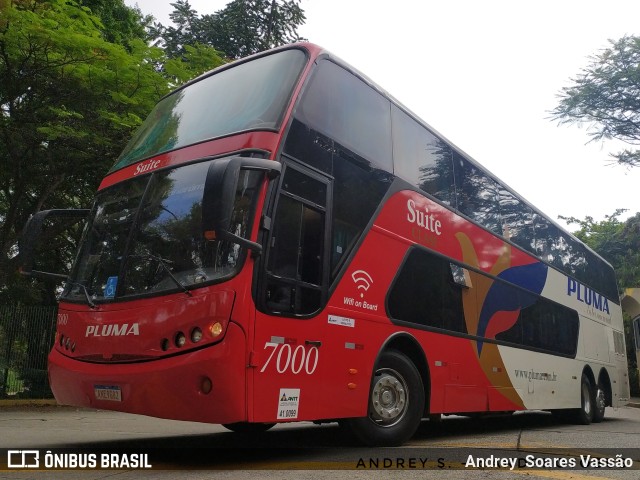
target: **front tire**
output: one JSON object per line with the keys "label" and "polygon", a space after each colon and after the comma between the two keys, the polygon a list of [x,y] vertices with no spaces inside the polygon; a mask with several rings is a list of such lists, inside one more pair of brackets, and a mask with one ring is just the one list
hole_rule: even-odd
{"label": "front tire", "polygon": [[413,436],[419,426],[425,410],[425,391],[421,377],[415,365],[404,355],[396,351],[390,350],[382,353],[373,376],[371,388],[369,394],[368,417],[349,419],[347,423],[354,435],[363,443],[370,446],[393,446],[402,444]]}
{"label": "front tire", "polygon": [[270,429],[276,424],[272,423],[258,423],[240,422],[236,422],[238,423],[224,424],[222,426],[231,431],[236,433],[247,434],[257,434],[265,432]]}

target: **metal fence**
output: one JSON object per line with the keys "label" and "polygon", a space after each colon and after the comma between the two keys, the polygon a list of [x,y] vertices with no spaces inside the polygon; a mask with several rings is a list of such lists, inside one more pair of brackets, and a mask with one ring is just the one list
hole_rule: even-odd
{"label": "metal fence", "polygon": [[49,385],[47,373],[47,356],[54,342],[57,306],[50,307],[15,305],[0,306],[0,399],[18,399],[22,398],[35,399],[53,398]]}

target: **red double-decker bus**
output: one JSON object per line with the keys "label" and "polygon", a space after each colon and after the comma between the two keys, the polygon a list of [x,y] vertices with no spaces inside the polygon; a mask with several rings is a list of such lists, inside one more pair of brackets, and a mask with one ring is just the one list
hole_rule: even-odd
{"label": "red double-decker bus", "polygon": [[[50,385],[59,403],[171,418],[224,424],[233,430],[261,430],[279,422],[341,420],[366,444],[401,444],[413,435],[422,419],[447,414],[544,409],[571,413],[582,424],[603,419],[606,406],[621,406],[629,396],[620,301],[612,267],[352,67],[317,46],[303,43],[272,50],[223,66],[187,84],[160,101],[103,180],[89,213],[76,260],[60,299],[56,341],[49,358]],[[29,225],[29,237],[56,211],[39,213]]]}

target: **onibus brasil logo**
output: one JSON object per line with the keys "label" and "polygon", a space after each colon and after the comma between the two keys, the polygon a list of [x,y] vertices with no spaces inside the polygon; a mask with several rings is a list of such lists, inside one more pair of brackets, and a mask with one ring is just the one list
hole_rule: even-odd
{"label": "onibus brasil logo", "polygon": [[149,453],[96,453],[56,451],[47,450],[43,456],[39,449],[25,450],[7,450],[7,468],[12,469],[31,469],[38,470],[49,469],[64,470],[79,469],[147,469],[152,468],[149,458]]}

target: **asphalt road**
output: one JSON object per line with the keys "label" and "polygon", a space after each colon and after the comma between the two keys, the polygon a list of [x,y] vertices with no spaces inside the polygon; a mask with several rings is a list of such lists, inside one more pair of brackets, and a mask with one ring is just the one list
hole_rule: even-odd
{"label": "asphalt road", "polygon": [[[244,435],[232,433],[217,425],[172,421],[112,412],[63,407],[1,408],[0,417],[0,460],[0,479],[102,479],[177,478],[265,478],[282,480],[308,478],[347,478],[351,480],[385,478],[436,478],[453,479],[516,478],[569,480],[640,479],[640,409],[627,407],[615,410],[609,408],[604,422],[587,426],[574,425],[561,422],[545,412],[529,412],[510,416],[475,419],[464,417],[445,417],[440,423],[424,422],[412,440],[400,448],[374,449],[355,446],[353,439],[335,424],[317,425],[302,423],[279,425],[268,432],[257,435]],[[8,468],[7,450],[37,450],[42,467],[47,452],[51,452],[59,462],[88,461],[93,454],[99,466],[102,455],[116,454],[117,469],[92,469],[36,470]],[[566,462],[606,457],[615,458],[616,453],[635,462],[631,469],[592,468],[575,470],[567,468]],[[480,462],[520,461],[514,470],[481,467]],[[145,459],[154,469],[137,469],[134,462]],[[531,461],[545,467],[541,469],[530,469]],[[545,468],[553,461],[557,468]]]}

